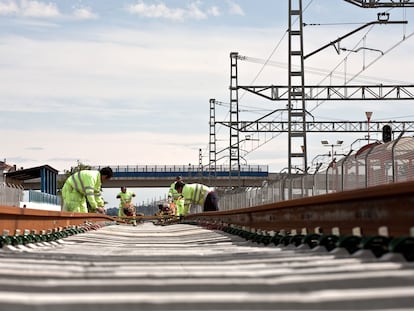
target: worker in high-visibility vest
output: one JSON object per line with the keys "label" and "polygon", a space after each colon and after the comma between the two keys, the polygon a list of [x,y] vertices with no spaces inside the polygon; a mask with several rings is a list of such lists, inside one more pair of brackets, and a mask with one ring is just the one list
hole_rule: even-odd
{"label": "worker in high-visibility vest", "polygon": [[[118,214],[119,217],[132,216],[136,216],[136,209],[132,202],[132,198],[136,196],[134,192],[129,191],[128,192],[126,187],[122,186],[120,191],[116,197],[118,199],[120,199]],[[132,221],[132,225],[136,225],[136,221],[134,218]]]}
{"label": "worker in high-visibility vest", "polygon": [[125,208],[129,207],[130,204],[132,204],[132,198],[136,196],[134,192],[128,191],[127,192],[127,188],[125,186],[121,186],[121,191],[117,194],[116,198],[121,200],[120,201],[119,207],[120,209],[119,217],[120,216],[124,216],[125,215],[120,215],[123,211],[121,211]]}
{"label": "worker in high-visibility vest", "polygon": [[181,216],[185,216],[187,214],[185,211],[184,201],[183,197],[179,194],[175,188],[175,184],[179,181],[182,182],[182,178],[181,176],[177,176],[175,180],[170,186],[168,193],[168,201],[169,203],[174,205],[175,211],[175,215],[179,217]]}
{"label": "worker in high-visibility vest", "polygon": [[181,181],[175,183],[175,188],[181,195],[184,199],[185,211],[189,212],[191,208],[191,212],[197,212],[218,211],[218,196],[214,189],[202,184],[197,183],[191,184],[186,184]]}
{"label": "worker in high-visibility vest", "polygon": [[85,213],[92,212],[105,213],[104,207],[105,203],[101,195],[101,187],[104,182],[113,176],[113,170],[109,167],[104,167],[98,171],[96,170],[82,170],[73,174],[66,180],[62,189],[63,211]]}

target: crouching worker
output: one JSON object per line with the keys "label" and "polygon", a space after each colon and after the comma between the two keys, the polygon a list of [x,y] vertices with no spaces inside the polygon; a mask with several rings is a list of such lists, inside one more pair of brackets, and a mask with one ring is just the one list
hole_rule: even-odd
{"label": "crouching worker", "polygon": [[[187,214],[192,206],[200,206],[203,208],[202,212],[212,211],[218,211],[218,196],[214,189],[202,184],[194,183],[196,184],[186,184],[181,181],[177,181],[175,184],[175,188],[179,194],[180,193],[184,200],[184,206],[185,214]],[[196,210],[192,212],[201,212],[201,211]]]}
{"label": "crouching worker", "polygon": [[101,187],[104,182],[113,177],[113,170],[109,167],[104,167],[98,171],[96,170],[82,170],[73,174],[67,178],[62,189],[63,211],[85,213],[92,212],[105,213],[104,205],[105,203],[101,195]]}
{"label": "crouching worker", "polygon": [[[132,198],[136,196],[135,193],[131,192],[132,191],[127,191],[127,189],[125,186],[121,187],[121,192],[115,197],[120,200],[118,215],[119,217],[132,216],[136,216],[136,211],[135,207],[132,202]],[[132,222],[133,225],[136,226],[136,219],[133,219]]]}
{"label": "crouching worker", "polygon": [[181,195],[177,191],[176,192],[175,185],[178,181],[183,182],[183,180],[181,176],[177,176],[175,180],[170,186],[168,193],[168,202],[170,203],[170,207],[174,207],[175,213],[174,211],[175,216],[181,217],[186,215],[184,208],[184,200]]}

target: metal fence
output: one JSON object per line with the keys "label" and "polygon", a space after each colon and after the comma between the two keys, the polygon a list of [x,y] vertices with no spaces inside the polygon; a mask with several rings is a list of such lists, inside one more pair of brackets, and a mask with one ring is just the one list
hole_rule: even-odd
{"label": "metal fence", "polygon": [[281,175],[278,180],[266,183],[261,187],[235,190],[231,192],[220,194],[220,210],[229,210],[267,204],[292,199],[363,188],[384,184],[414,180],[414,137],[400,137],[391,142],[381,144],[376,142],[365,146],[355,152],[351,152],[339,160],[323,164],[307,174],[295,175],[296,176]]}
{"label": "metal fence", "polygon": [[0,205],[9,206],[14,206],[18,207],[23,198],[23,187],[15,185],[10,185],[3,182],[4,183],[0,183]]}

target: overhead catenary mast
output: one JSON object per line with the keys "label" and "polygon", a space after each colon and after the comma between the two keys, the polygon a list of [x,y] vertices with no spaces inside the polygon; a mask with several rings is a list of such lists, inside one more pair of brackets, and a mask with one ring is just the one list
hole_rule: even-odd
{"label": "overhead catenary mast", "polygon": [[[235,51],[230,54],[231,63],[230,108],[230,122],[213,120],[215,124],[221,124],[229,127],[230,133],[230,173],[233,169],[230,178],[240,167],[240,132],[288,132],[288,173],[307,172],[307,131],[319,131],[334,132],[338,131],[337,127],[324,125],[337,123],[336,121],[326,122],[307,122],[306,118],[307,114],[305,99],[306,93],[306,100],[365,100],[369,99],[382,100],[405,100],[414,98],[414,85],[382,85],[376,88],[370,85],[358,86],[341,85],[337,86],[305,86],[305,75],[304,60],[329,46],[333,46],[341,40],[372,24],[397,24],[406,23],[406,21],[390,21],[379,16],[377,21],[371,22],[345,35],[307,55],[304,55],[303,43],[302,0],[289,0],[289,41],[288,86],[244,86],[238,84],[237,73],[237,59],[246,59]],[[268,126],[264,126],[263,118],[248,121],[240,120],[239,112],[238,93],[239,88],[271,100],[287,100],[288,119],[287,124],[287,130],[283,122],[277,122]],[[386,7],[414,7],[414,1],[398,1],[394,0],[388,1],[362,1],[345,0],[345,1],[363,8]],[[362,132],[366,130],[360,129],[360,122],[347,122],[346,127],[339,127],[339,131],[350,132]],[[413,131],[413,122],[396,122],[397,128],[407,131]],[[379,131],[373,127],[379,124],[371,121],[371,131]],[[348,92],[348,88],[352,88],[357,91]],[[318,94],[319,97],[312,98],[313,94]],[[215,150],[215,143],[210,143],[210,149],[213,144]],[[353,94],[351,98],[346,94]],[[270,95],[265,94],[270,91]]]}

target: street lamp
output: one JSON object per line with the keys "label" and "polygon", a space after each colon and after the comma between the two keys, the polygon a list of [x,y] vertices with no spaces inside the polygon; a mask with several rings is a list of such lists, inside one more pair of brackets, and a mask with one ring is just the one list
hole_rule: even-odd
{"label": "street lamp", "polygon": [[367,120],[368,132],[368,145],[370,142],[370,122],[372,114],[372,112],[365,112]]}
{"label": "street lamp", "polygon": [[327,147],[331,147],[331,161],[335,160],[334,159],[334,148],[337,147],[341,146],[343,143],[343,141],[342,140],[338,140],[337,139],[336,144],[332,144],[327,140],[322,140],[321,142],[323,146]]}

